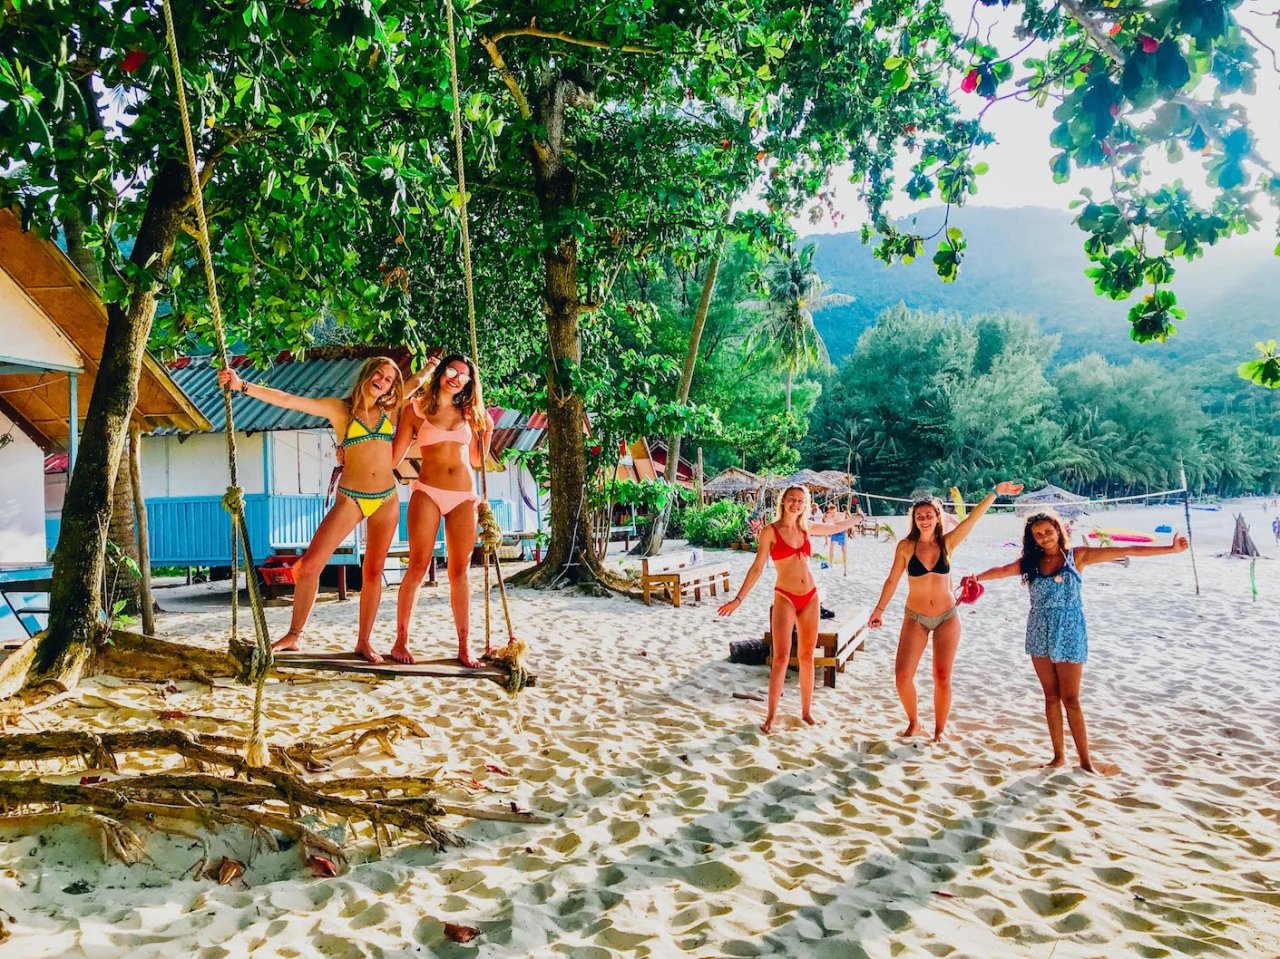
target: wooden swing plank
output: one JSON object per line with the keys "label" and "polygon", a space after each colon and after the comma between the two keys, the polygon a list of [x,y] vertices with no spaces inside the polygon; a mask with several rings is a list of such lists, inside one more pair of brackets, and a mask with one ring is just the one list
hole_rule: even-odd
{"label": "wooden swing plank", "polygon": [[[276,669],[299,669],[395,677],[410,677],[495,680],[501,683],[507,679],[507,672],[499,667],[486,665],[473,669],[465,667],[452,658],[424,660],[411,664],[401,664],[388,659],[379,664],[370,663],[350,651],[338,652],[277,652],[274,657]],[[536,685],[536,679],[530,675],[528,685]]]}

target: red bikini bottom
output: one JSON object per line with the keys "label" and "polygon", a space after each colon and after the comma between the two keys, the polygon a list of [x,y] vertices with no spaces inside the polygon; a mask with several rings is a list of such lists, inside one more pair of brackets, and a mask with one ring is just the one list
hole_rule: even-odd
{"label": "red bikini bottom", "polygon": [[775,587],[774,591],[785,597],[793,606],[797,614],[803,611],[806,607],[817,595],[817,587],[815,586],[812,590],[804,594],[795,594],[779,588]]}

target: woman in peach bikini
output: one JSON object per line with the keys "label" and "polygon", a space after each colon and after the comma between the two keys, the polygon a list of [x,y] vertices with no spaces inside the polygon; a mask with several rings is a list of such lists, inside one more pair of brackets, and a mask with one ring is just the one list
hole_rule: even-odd
{"label": "woman in peach bikini", "polygon": [[479,666],[468,650],[470,596],[468,570],[477,534],[478,496],[475,489],[473,470],[481,467],[489,449],[492,425],[482,401],[482,393],[474,364],[464,356],[456,353],[441,361],[419,399],[410,404],[401,419],[392,450],[392,461],[398,464],[416,440],[421,456],[418,481],[414,483],[407,516],[410,551],[408,566],[397,600],[397,635],[390,656],[400,663],[415,662],[409,650],[409,633],[419,588],[428,571],[441,521],[444,525],[451,601],[458,641],[458,660],[467,667]]}

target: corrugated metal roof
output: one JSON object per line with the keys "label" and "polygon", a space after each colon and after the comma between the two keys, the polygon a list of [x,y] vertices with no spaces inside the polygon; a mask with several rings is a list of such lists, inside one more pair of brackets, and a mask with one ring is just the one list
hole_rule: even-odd
{"label": "corrugated metal roof", "polygon": [[537,447],[544,441],[547,430],[547,419],[544,413],[525,414],[517,410],[490,408],[490,414],[495,420],[494,434],[491,443],[491,458],[499,461],[508,450],[526,451]]}
{"label": "corrugated metal roof", "polygon": [[[369,356],[388,355],[405,365],[403,351],[369,347],[313,350],[304,360],[283,352],[269,369],[253,369],[243,356],[232,357],[232,365],[249,382],[308,397],[346,396],[353,386],[360,367]],[[212,356],[188,356],[168,363],[170,376],[211,424],[212,432],[225,429],[225,410]],[[324,428],[329,425],[327,420],[240,396],[233,396],[233,413],[237,431],[251,432]],[[177,433],[175,429],[160,429],[156,434]]]}

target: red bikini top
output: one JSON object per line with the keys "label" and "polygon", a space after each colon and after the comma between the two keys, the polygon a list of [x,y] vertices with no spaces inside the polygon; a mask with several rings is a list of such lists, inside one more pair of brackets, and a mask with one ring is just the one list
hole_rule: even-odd
{"label": "red bikini top", "polygon": [[773,524],[775,535],[775,543],[770,551],[770,558],[775,561],[798,555],[812,556],[812,549],[810,538],[806,531],[802,544],[798,547],[794,547],[784,541],[778,530],[777,525]]}

